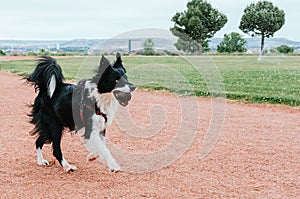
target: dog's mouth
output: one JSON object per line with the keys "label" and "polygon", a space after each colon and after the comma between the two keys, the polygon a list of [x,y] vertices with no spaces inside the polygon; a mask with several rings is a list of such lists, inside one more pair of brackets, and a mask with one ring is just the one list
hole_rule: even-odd
{"label": "dog's mouth", "polygon": [[114,91],[113,92],[114,95],[118,101],[120,105],[124,106],[124,107],[128,105],[130,100],[132,96],[131,93],[127,92],[124,92],[116,90]]}

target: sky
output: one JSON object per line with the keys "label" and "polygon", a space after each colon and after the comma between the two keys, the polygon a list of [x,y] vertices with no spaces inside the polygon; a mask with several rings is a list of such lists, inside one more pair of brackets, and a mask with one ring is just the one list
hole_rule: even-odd
{"label": "sky", "polygon": [[[174,14],[185,10],[188,0],[87,0],[25,0],[1,0],[0,13],[0,39],[37,40],[93,39],[109,39],[125,32],[141,29],[150,28],[169,30],[173,25],[171,19]],[[215,34],[215,37],[220,37],[233,31],[241,33],[246,37],[250,37],[241,32],[238,27],[244,10],[247,5],[258,0],[207,0],[213,7],[217,9],[228,17],[228,22],[220,31]],[[299,10],[300,4],[300,0],[270,0],[277,6],[285,11],[286,17],[286,22],[282,29],[275,33],[274,37],[281,37],[297,41],[300,41],[300,22],[300,14]]]}

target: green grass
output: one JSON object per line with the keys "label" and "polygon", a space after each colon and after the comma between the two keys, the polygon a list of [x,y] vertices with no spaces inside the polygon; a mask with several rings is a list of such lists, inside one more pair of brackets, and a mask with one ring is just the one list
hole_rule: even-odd
{"label": "green grass", "polygon": [[[146,88],[156,90],[167,90],[182,95],[213,96],[221,96],[240,101],[254,103],[264,103],[285,104],[293,106],[300,106],[300,57],[264,57],[258,62],[256,56],[218,56],[186,57],[150,57],[131,56],[122,58],[127,71],[127,74],[131,82],[141,88]],[[66,79],[78,79],[91,77],[93,73],[92,70],[95,69],[99,62],[99,58],[93,57],[82,58],[58,59],[58,63],[62,66]],[[35,61],[0,61],[0,69],[9,71],[23,75],[29,74],[34,70]],[[112,61],[114,57],[108,57]]]}

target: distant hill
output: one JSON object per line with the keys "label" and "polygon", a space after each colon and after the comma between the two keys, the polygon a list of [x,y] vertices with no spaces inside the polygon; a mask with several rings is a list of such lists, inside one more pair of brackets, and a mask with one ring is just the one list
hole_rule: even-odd
{"label": "distant hill", "polygon": [[[13,51],[22,53],[31,52],[37,52],[43,49],[51,51],[55,51],[59,50],[64,51],[73,51],[86,52],[98,50],[108,52],[118,51],[123,52],[128,52],[129,42],[131,40],[131,46],[133,50],[139,50],[143,48],[143,44],[146,38],[137,39],[127,39],[122,38],[118,39],[85,39],[63,40],[55,40],[51,41],[45,40],[38,41],[32,40],[0,40],[0,49],[9,52],[13,52]],[[267,38],[265,41],[265,48],[271,48],[279,46],[283,44],[294,47],[296,49],[300,49],[300,42],[290,40],[283,38]],[[174,51],[174,43],[176,43],[176,38],[173,37],[169,39],[163,38],[153,38],[153,40],[157,49],[164,49]],[[247,42],[247,49],[259,49],[261,40],[258,38],[245,38]],[[209,43],[211,50],[215,50],[217,46],[223,39],[221,38],[212,38]]]}

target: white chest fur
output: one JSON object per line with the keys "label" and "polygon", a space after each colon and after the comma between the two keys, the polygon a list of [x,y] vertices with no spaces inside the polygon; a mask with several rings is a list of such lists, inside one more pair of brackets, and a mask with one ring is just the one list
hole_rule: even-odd
{"label": "white chest fur", "polygon": [[87,82],[86,86],[90,89],[90,97],[94,98],[96,101],[97,105],[102,113],[106,114],[107,118],[107,122],[105,122],[105,118],[103,116],[95,114],[93,117],[98,123],[100,129],[103,130],[112,124],[114,116],[115,116],[118,106],[118,102],[117,100],[112,93],[108,93],[100,94],[97,89],[95,84],[90,84],[92,83]]}

